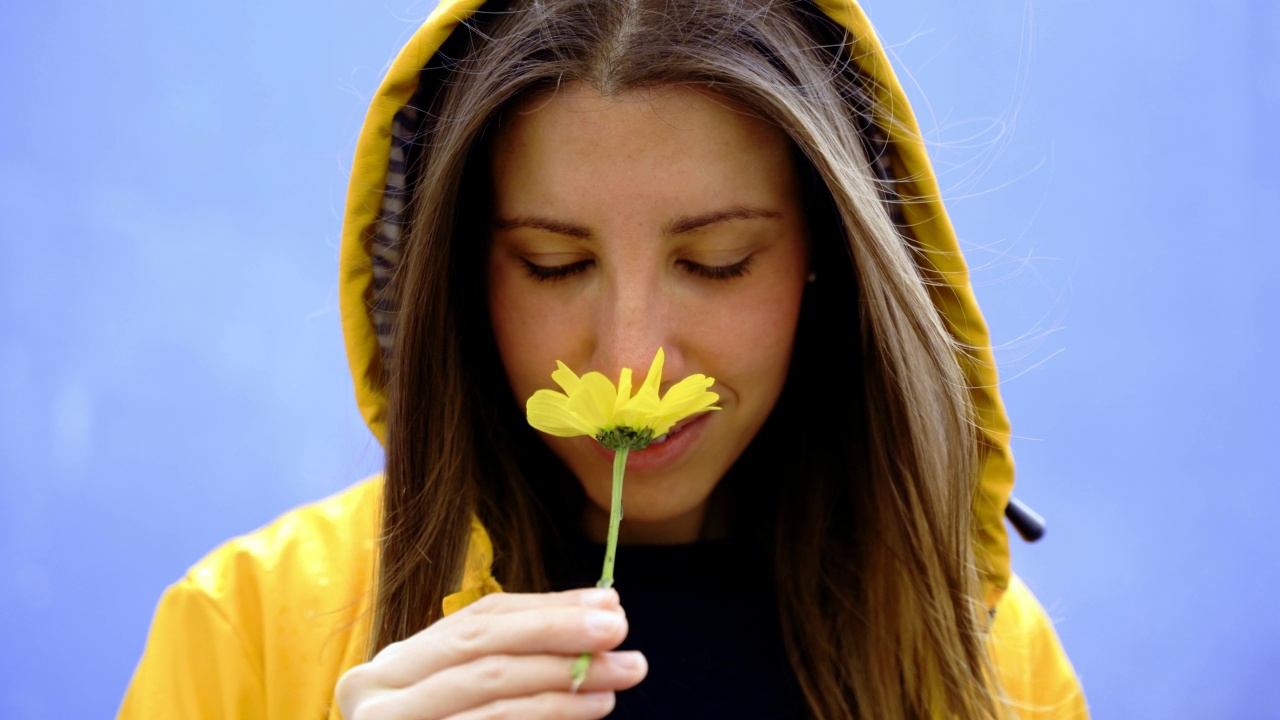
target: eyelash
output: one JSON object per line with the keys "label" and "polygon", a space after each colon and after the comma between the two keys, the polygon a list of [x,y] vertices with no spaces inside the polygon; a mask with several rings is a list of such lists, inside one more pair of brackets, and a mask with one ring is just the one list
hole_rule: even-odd
{"label": "eyelash", "polygon": [[530,276],[538,281],[551,282],[563,280],[584,271],[592,264],[592,260],[584,260],[560,266],[542,266],[521,258]]}
{"label": "eyelash", "polygon": [[[683,260],[677,262],[688,272],[699,278],[718,281],[732,280],[749,274],[753,256],[749,255],[739,262],[723,266],[710,266]],[[552,282],[564,280],[585,271],[594,263],[590,259],[559,266],[542,266],[521,258],[531,278],[539,281]]]}
{"label": "eyelash", "polygon": [[744,276],[750,273],[750,266],[754,256],[749,255],[738,262],[723,266],[712,266],[704,265],[685,260],[678,261],[687,271],[700,278],[719,281],[730,280]]}

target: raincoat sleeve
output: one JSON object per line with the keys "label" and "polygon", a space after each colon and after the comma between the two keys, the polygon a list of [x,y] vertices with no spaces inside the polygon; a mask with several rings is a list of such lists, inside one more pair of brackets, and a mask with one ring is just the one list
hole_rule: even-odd
{"label": "raincoat sleeve", "polygon": [[1043,719],[1084,719],[1090,717],[1081,685],[1046,612],[1025,584],[1015,575],[998,607],[991,635],[994,657],[1009,706],[1020,720]]}
{"label": "raincoat sleeve", "polygon": [[184,578],[166,590],[158,605],[144,652],[117,716],[123,720],[151,718],[264,720],[337,717],[332,693],[341,674],[364,660],[370,610],[374,547],[379,521],[380,481],[373,478],[327,499],[292,510],[264,528],[226,542],[192,567]]}
{"label": "raincoat sleeve", "polygon": [[164,593],[156,611],[142,660],[136,670],[118,717],[123,720],[150,718],[257,718],[265,716],[264,687],[260,652],[215,600],[189,575]]}

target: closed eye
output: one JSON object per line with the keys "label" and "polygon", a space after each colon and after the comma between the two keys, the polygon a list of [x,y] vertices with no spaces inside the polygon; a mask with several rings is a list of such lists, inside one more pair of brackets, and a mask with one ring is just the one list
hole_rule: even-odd
{"label": "closed eye", "polygon": [[749,273],[753,255],[749,255],[740,261],[727,265],[707,265],[694,262],[690,260],[681,260],[677,263],[688,272],[698,277],[713,280],[729,280],[745,276]]}
{"label": "closed eye", "polygon": [[536,280],[552,282],[566,279],[585,271],[593,264],[593,260],[586,259],[564,265],[546,266],[534,263],[524,258],[520,258],[530,276]]}

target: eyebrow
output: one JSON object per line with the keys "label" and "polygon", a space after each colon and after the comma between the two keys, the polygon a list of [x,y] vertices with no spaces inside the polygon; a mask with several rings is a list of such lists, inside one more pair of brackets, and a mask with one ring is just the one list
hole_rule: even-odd
{"label": "eyebrow", "polygon": [[[663,229],[663,234],[669,236],[691,233],[719,223],[737,220],[766,219],[774,219],[782,216],[779,212],[765,209],[743,206],[736,206],[731,208],[678,219],[666,225]],[[510,230],[520,228],[527,228],[541,230],[582,240],[592,240],[594,235],[590,228],[576,224],[538,217],[521,217],[506,219],[494,217],[493,226],[496,230]]]}
{"label": "eyebrow", "polygon": [[542,230],[553,233],[584,240],[592,240],[592,233],[589,228],[575,224],[537,217],[521,217],[510,219],[499,218],[495,217],[493,221],[493,227],[497,230],[510,230],[520,228],[528,228]]}

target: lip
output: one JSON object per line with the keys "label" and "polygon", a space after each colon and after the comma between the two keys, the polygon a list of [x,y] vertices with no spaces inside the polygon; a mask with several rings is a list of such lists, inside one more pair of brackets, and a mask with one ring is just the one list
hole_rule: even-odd
{"label": "lip", "polygon": [[[666,469],[681,460],[703,435],[712,412],[703,412],[690,419],[683,421],[677,425],[678,432],[659,444],[651,444],[643,450],[629,452],[627,460],[628,475],[631,471],[642,472]],[[605,448],[593,440],[589,440],[601,455],[612,463],[614,452]]]}

